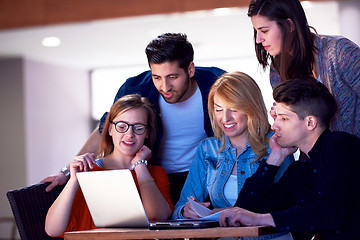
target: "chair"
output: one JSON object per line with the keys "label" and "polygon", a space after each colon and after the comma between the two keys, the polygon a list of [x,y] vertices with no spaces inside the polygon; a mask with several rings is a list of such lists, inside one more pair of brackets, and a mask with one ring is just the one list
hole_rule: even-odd
{"label": "chair", "polygon": [[22,240],[46,240],[63,239],[61,238],[53,238],[47,235],[45,231],[45,220],[47,212],[50,207],[55,200],[58,196],[64,187],[64,185],[57,186],[49,192],[45,191],[46,187],[51,183],[39,183],[30,186],[14,190],[7,191],[7,194],[20,236]]}

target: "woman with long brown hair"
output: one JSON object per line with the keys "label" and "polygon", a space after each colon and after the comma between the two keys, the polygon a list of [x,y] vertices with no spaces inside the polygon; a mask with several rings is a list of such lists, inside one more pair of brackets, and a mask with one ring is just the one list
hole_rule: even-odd
{"label": "woman with long brown hair", "polygon": [[151,106],[148,100],[136,94],[122,96],[113,104],[105,121],[105,126],[101,138],[99,150],[100,154],[96,162],[93,154],[88,153],[77,157],[72,160],[70,164],[70,178],[62,192],[50,208],[46,217],[45,229],[48,235],[53,236],[63,235],[64,232],[83,230],[96,229],[83,195],[79,188],[79,184],[75,173],[83,171],[97,171],[113,169],[130,169],[139,191],[146,214],[150,221],[166,220],[171,216],[173,205],[170,196],[169,182],[165,171],[162,167],[147,165],[147,163],[151,158],[151,148],[154,142],[155,136],[155,116]]}
{"label": "woman with long brown hair", "polygon": [[344,131],[351,133],[360,137],[360,108],[358,107],[360,103],[360,49],[358,45],[346,38],[341,36],[329,36],[317,34],[315,30],[308,25],[307,18],[299,0],[251,0],[248,11],[248,15],[251,19],[254,29],[254,38],[256,55],[259,62],[264,69],[270,65],[270,81],[273,88],[279,83],[292,79],[313,77],[325,85],[334,96],[339,106],[338,112],[331,124],[331,130]]}

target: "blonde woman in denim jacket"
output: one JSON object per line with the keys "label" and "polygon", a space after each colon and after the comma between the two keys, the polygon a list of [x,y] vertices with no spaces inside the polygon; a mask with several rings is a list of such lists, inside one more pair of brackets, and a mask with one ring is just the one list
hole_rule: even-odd
{"label": "blonde woman in denim jacket", "polygon": [[[238,195],[246,179],[256,172],[259,165],[270,153],[268,142],[273,133],[271,131],[266,108],[259,87],[251,77],[241,72],[225,73],[215,82],[210,91],[208,101],[208,108],[212,126],[215,136],[204,140],[199,145],[179,200],[176,204],[172,219],[193,218],[199,218],[188,201],[189,197],[207,207],[212,206],[215,212],[234,205]],[[241,238],[244,239],[293,239],[289,233],[277,233],[259,237]],[[288,158],[282,165],[275,181],[279,179],[288,166],[293,162],[293,158]],[[209,198],[211,202],[204,202]]]}

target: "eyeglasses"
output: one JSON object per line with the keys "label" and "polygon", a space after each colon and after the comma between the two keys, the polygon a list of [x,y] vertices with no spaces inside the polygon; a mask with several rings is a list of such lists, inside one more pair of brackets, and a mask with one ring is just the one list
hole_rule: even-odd
{"label": "eyeglasses", "polygon": [[140,135],[144,134],[147,128],[147,126],[143,124],[137,123],[139,124],[130,124],[126,122],[122,121],[117,121],[119,122],[112,122],[110,123],[114,124],[116,131],[120,133],[124,133],[128,131],[128,130],[131,125],[133,133],[137,134],[135,135]]}

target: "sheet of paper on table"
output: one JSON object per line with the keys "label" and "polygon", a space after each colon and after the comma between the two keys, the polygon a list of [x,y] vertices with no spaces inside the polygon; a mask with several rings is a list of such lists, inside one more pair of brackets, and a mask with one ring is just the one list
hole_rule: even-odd
{"label": "sheet of paper on table", "polygon": [[[188,199],[189,201],[191,206],[196,213],[201,217],[194,220],[206,220],[218,221],[219,216],[221,212],[221,211],[214,213],[208,208],[193,200],[189,198]],[[191,219],[193,220],[195,219]]]}

